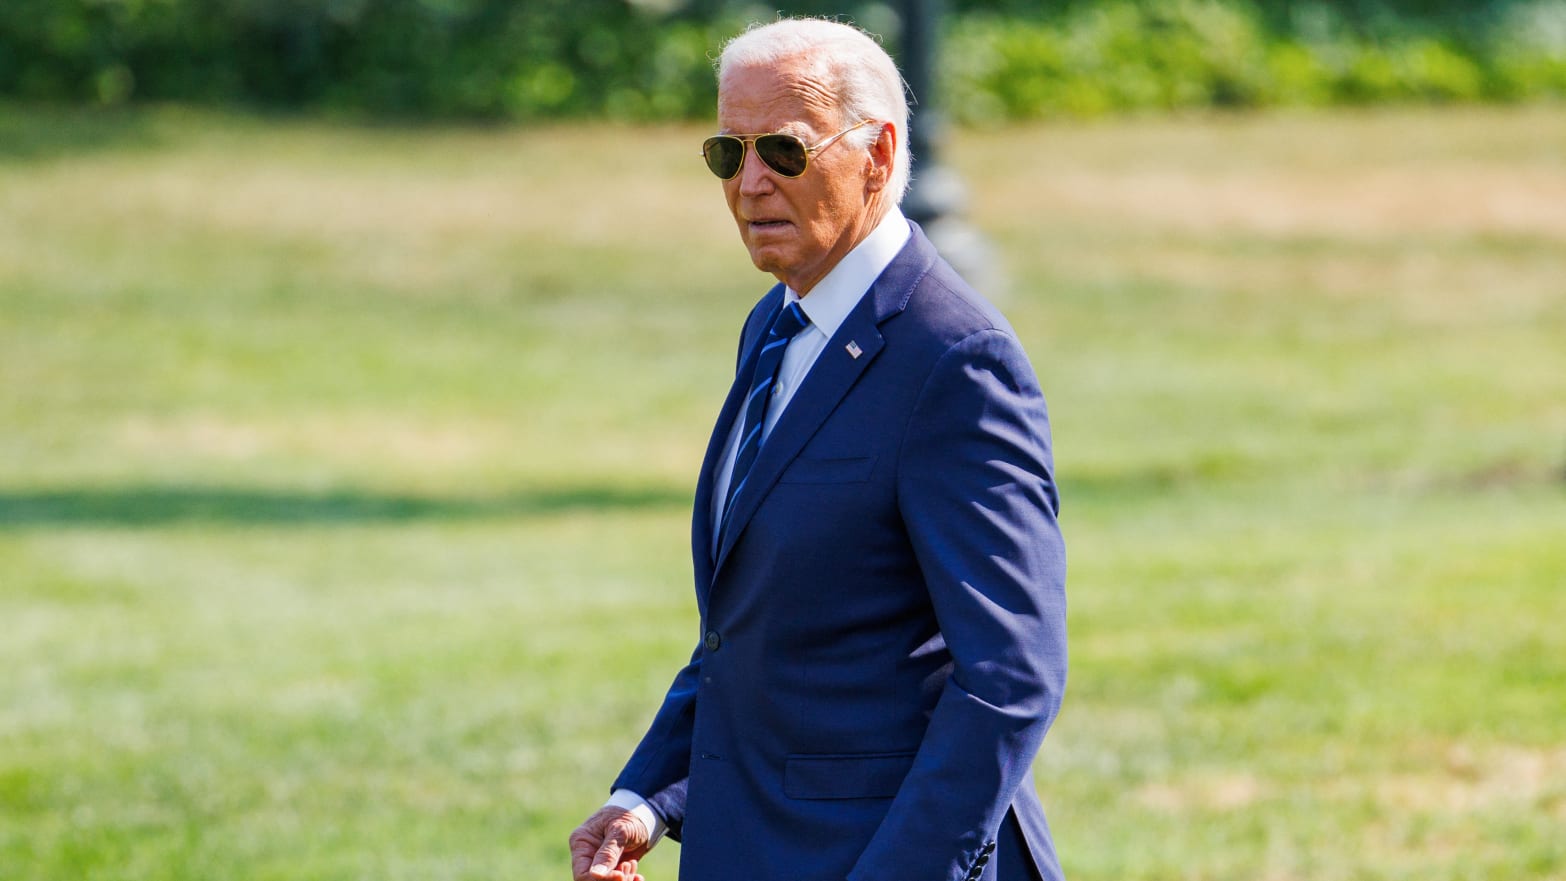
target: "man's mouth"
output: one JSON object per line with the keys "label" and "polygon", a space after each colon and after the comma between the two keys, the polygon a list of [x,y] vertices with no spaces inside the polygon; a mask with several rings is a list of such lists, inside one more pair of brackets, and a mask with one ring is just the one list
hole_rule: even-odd
{"label": "man's mouth", "polygon": [[779,231],[785,229],[791,225],[788,221],[783,220],[759,218],[748,221],[750,229],[754,232],[762,232]]}

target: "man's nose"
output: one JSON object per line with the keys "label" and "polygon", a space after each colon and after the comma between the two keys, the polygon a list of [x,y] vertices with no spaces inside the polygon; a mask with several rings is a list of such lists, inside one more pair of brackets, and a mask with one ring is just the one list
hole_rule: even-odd
{"label": "man's nose", "polygon": [[762,194],[771,190],[775,184],[772,170],[756,155],[754,144],[748,144],[742,160],[742,164],[738,177],[740,193],[747,196]]}

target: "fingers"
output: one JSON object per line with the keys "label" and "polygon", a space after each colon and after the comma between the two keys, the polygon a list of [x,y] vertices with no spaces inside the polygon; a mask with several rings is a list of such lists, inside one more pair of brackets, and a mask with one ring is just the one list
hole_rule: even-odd
{"label": "fingers", "polygon": [[593,828],[590,821],[574,831],[569,840],[572,862],[572,872],[574,881],[589,881],[589,871],[593,860],[603,840],[602,827]]}
{"label": "fingers", "polygon": [[615,870],[607,875],[608,881],[646,881],[646,877],[638,872],[638,860],[634,859],[621,861]]}
{"label": "fingers", "polygon": [[620,857],[623,851],[623,846],[618,836],[613,835],[611,830],[611,835],[605,839],[593,858],[589,870],[589,877],[595,879],[614,879],[614,881],[623,881],[614,877],[616,873],[616,867],[620,862]]}
{"label": "fingers", "polygon": [[604,808],[593,815],[573,832],[569,839],[574,881],[646,881],[637,871],[639,858],[648,850],[648,832],[644,823],[633,815],[618,808]]}

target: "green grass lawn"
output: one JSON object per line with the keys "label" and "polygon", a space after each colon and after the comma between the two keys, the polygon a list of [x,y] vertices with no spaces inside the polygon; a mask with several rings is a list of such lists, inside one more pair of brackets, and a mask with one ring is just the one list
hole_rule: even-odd
{"label": "green grass lawn", "polygon": [[[100,115],[0,107],[0,879],[565,879],[565,834],[600,801],[696,635],[685,538],[695,470],[728,378],[739,320],[769,281],[751,269],[696,149],[701,128],[377,129],[166,110]],[[1035,769],[1069,876],[1078,881],[1566,878],[1566,117],[1559,108],[1131,121],[957,133],[949,153],[972,187],[972,214],[1005,263],[1000,300],[1031,352],[1051,404],[1071,561],[1072,685]],[[675,877],[676,844],[646,861],[653,881]]]}

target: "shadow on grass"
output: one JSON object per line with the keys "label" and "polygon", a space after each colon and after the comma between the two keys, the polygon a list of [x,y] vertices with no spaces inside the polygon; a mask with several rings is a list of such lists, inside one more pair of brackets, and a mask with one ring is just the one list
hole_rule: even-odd
{"label": "shadow on grass", "polygon": [[149,146],[157,142],[146,114],[132,109],[56,106],[0,101],[0,161],[46,160],[79,153],[132,146]]}
{"label": "shadow on grass", "polygon": [[490,495],[439,497],[338,490],[317,493],[230,487],[154,485],[110,488],[79,488],[0,493],[0,529],[79,527],[141,528],[180,524],[206,524],[248,526],[322,526],[433,521],[464,521],[546,516],[567,513],[688,508],[692,495],[684,488],[661,486],[575,486],[535,489]]}

